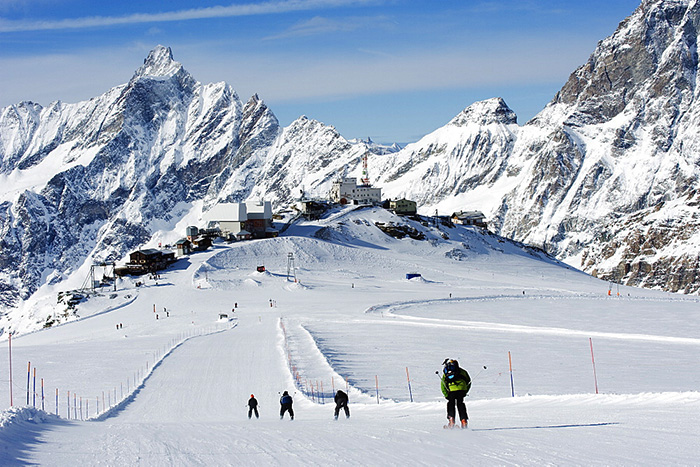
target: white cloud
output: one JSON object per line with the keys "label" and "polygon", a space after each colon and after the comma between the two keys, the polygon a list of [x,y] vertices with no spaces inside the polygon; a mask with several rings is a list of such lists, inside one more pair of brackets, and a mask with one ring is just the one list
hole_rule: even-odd
{"label": "white cloud", "polygon": [[332,19],[320,16],[316,16],[308,20],[296,24],[279,34],[266,37],[267,40],[288,38],[295,37],[304,37],[339,32],[350,32],[370,28],[386,28],[389,20],[385,16],[365,17],[345,17],[341,19]]}
{"label": "white cloud", "polygon": [[[308,99],[327,100],[379,94],[484,87],[518,87],[564,81],[573,70],[587,59],[589,52],[588,42],[550,40],[522,40],[517,44],[491,44],[489,49],[471,49],[467,46],[408,52],[358,50],[340,55],[306,56],[281,52],[274,55],[236,52],[209,44],[171,44],[175,58],[197,79],[204,83],[226,81],[245,99],[256,92],[266,101],[291,102]],[[152,46],[139,43],[130,47],[83,51],[68,55],[50,55],[16,58],[0,58],[0,107],[24,100],[33,100],[44,105],[58,99],[68,102],[74,102],[100,95],[113,86],[127,82]]]}
{"label": "white cloud", "polygon": [[206,7],[158,13],[138,13],[121,16],[93,16],[55,20],[9,20],[0,18],[0,32],[12,32],[48,30],[92,28],[131,24],[150,23],[244,16],[286,13],[296,11],[304,11],[316,9],[329,8],[358,4],[376,3],[375,1],[367,0],[275,0],[266,2],[235,5]]}

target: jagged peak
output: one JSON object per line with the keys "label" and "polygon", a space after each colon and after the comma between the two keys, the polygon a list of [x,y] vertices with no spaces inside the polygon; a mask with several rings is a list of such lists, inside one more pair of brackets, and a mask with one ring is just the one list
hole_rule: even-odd
{"label": "jagged peak", "polygon": [[267,107],[265,103],[262,99],[260,99],[257,93],[256,93],[251,96],[247,102],[244,107],[246,109],[255,109],[260,107],[264,108],[268,108]]}
{"label": "jagged peak", "polygon": [[448,124],[458,126],[464,126],[471,123],[473,124],[484,125],[496,123],[505,124],[517,124],[517,117],[514,111],[510,109],[502,98],[499,97],[473,103],[464,110],[452,120]]}
{"label": "jagged peak", "polygon": [[157,77],[169,77],[174,75],[183,69],[182,65],[173,59],[171,48],[161,45],[157,45],[149,54],[144,63],[135,73],[135,77],[142,77],[146,76]]}

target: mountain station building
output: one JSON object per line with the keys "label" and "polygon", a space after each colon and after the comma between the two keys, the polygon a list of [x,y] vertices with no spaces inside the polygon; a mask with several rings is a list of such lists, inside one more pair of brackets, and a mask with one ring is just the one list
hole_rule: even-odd
{"label": "mountain station building", "polygon": [[451,220],[454,224],[467,225],[472,225],[485,228],[487,227],[486,219],[483,213],[479,211],[461,211],[452,213]]}
{"label": "mountain station building", "polygon": [[381,188],[373,187],[369,185],[357,185],[357,178],[343,178],[334,182],[329,193],[330,200],[335,203],[346,204],[377,204],[381,203]]}
{"label": "mountain station building", "polygon": [[223,236],[233,236],[237,239],[276,237],[278,233],[272,226],[272,206],[270,201],[255,200],[242,203],[220,203],[214,206],[202,216],[207,229],[218,228]]}

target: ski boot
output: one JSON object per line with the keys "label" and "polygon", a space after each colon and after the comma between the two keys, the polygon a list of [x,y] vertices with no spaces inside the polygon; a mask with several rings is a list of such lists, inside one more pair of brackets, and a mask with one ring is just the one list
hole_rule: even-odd
{"label": "ski boot", "polygon": [[466,429],[468,427],[468,423],[467,419],[462,419],[461,422],[461,427],[462,429]]}
{"label": "ski boot", "polygon": [[455,420],[454,417],[449,417],[448,420],[448,424],[444,426],[444,428],[449,429],[450,429],[454,428],[455,424]]}

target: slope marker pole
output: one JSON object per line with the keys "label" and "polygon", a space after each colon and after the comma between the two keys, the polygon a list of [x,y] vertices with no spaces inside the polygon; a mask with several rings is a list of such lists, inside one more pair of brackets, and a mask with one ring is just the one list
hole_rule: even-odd
{"label": "slope marker pole", "polygon": [[30,388],[29,389],[30,382],[31,368],[31,364],[29,360],[28,364],[27,379],[27,392],[26,390],[27,396],[26,405],[29,406]]}
{"label": "slope marker pole", "polygon": [[598,386],[597,381],[597,377],[595,364],[593,348],[592,342],[592,338],[589,337],[589,339],[591,354],[593,370],[595,387],[595,394],[599,394]]}
{"label": "slope marker pole", "polygon": [[377,400],[378,405],[379,403],[379,392],[378,381],[378,377],[379,376],[375,375],[376,394]]}
{"label": "slope marker pole", "polygon": [[509,365],[510,376],[511,388],[512,397],[514,397],[514,384],[513,377],[512,362],[511,353],[512,352],[508,351]]}
{"label": "slope marker pole", "polygon": [[411,383],[409,374],[409,370],[407,366],[406,368],[407,382],[408,386],[410,402],[413,402],[412,391],[411,387]]}

